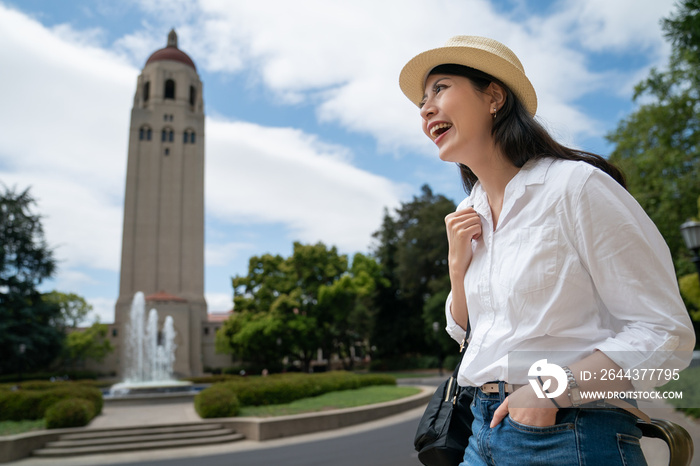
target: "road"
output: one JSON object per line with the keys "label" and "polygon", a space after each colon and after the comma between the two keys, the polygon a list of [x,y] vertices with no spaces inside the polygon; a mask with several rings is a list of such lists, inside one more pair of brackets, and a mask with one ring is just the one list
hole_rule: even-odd
{"label": "road", "polygon": [[287,466],[355,466],[359,464],[369,466],[421,466],[412,444],[420,412],[412,418],[398,423],[344,436],[268,448],[221,454],[142,462],[121,463],[122,466],[190,466],[195,465],[218,466],[255,466],[283,464]]}

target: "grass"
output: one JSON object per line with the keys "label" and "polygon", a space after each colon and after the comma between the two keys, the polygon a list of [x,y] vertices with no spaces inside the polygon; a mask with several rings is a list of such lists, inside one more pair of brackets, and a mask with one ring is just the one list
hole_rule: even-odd
{"label": "grass", "polygon": [[402,398],[417,394],[421,391],[415,387],[385,386],[372,386],[354,390],[347,390],[328,393],[315,397],[302,399],[286,404],[263,406],[242,406],[239,416],[266,417],[296,414],[308,412],[314,412],[368,405]]}
{"label": "grass", "polygon": [[695,367],[681,371],[679,380],[671,381],[663,386],[660,391],[678,391],[682,392],[683,399],[672,399],[664,400],[676,407],[676,409],[684,412],[694,418],[700,418],[700,367]]}
{"label": "grass", "polygon": [[5,436],[14,435],[31,431],[40,430],[45,429],[45,423],[43,419],[38,420],[9,421],[0,421],[0,436]]}

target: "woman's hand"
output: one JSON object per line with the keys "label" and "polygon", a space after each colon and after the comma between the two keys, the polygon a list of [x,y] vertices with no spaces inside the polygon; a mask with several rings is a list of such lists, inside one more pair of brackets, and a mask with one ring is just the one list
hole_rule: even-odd
{"label": "woman's hand", "polygon": [[449,253],[448,257],[450,276],[463,278],[470,263],[472,258],[472,249],[471,240],[476,240],[482,235],[482,227],[480,217],[473,208],[470,207],[447,215],[445,219],[447,233],[449,246]]}
{"label": "woman's hand", "polygon": [[512,420],[525,425],[540,427],[553,426],[556,422],[556,414],[558,410],[548,398],[538,398],[529,384],[520,388],[507,397],[494,413],[490,426],[492,428],[496,426],[509,414]]}

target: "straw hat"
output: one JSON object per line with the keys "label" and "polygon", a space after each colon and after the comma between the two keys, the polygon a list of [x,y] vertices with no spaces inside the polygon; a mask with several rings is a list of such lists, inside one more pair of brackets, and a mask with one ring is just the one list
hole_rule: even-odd
{"label": "straw hat", "polygon": [[455,36],[447,41],[444,47],[432,49],[417,55],[406,64],[401,72],[399,79],[400,86],[403,92],[414,104],[419,105],[423,98],[425,81],[430,71],[438,65],[447,64],[456,64],[471,67],[486,73],[496,78],[508,86],[513,93],[517,96],[529,113],[534,116],[537,108],[537,98],[534,88],[525,74],[523,66],[517,57],[509,48],[497,41],[487,38],[475,36]]}

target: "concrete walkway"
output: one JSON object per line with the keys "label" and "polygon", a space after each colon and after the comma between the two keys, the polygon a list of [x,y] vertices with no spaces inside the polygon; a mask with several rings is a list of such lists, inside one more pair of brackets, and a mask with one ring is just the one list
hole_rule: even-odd
{"label": "concrete walkway", "polygon": [[[271,448],[314,441],[343,436],[391,425],[413,419],[417,422],[425,407],[418,407],[399,414],[366,423],[339,429],[260,442],[248,440],[201,447],[185,447],[166,450],[141,451],[97,456],[96,455],[65,458],[27,458],[3,464],[14,466],[86,466],[131,463],[137,464],[141,462],[212,455]],[[141,408],[141,412],[120,407],[113,412],[107,410],[90,424],[90,428],[98,428],[94,423],[99,420],[101,427],[114,427],[130,425],[138,421],[142,425],[162,423],[166,418],[172,422],[186,422],[192,419],[179,418],[175,421],[176,413],[189,416],[185,403],[173,403]],[[201,421],[192,408],[191,412]]]}

